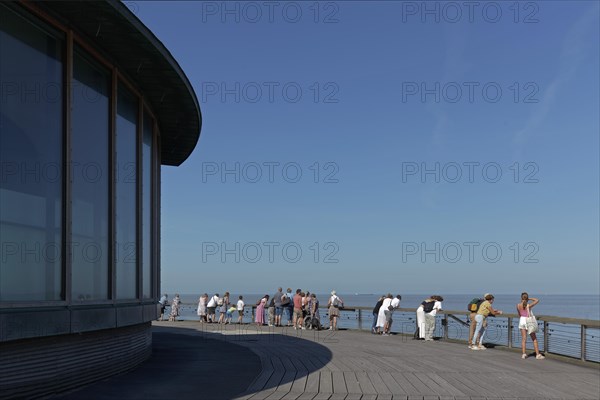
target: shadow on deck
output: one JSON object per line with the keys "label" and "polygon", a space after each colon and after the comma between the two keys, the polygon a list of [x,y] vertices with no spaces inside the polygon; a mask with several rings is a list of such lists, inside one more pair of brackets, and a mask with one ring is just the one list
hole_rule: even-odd
{"label": "shadow on deck", "polygon": [[253,325],[225,326],[186,321],[174,323],[155,323],[154,328],[155,351],[151,359],[134,371],[73,393],[66,399],[111,399],[118,398],[141,399],[188,399],[317,400],[466,399],[542,398],[579,399],[600,399],[600,370],[553,360],[521,359],[519,353],[494,349],[471,351],[466,345],[441,341],[428,342],[416,341],[400,335],[384,337],[358,331],[300,331],[278,328],[257,328]]}

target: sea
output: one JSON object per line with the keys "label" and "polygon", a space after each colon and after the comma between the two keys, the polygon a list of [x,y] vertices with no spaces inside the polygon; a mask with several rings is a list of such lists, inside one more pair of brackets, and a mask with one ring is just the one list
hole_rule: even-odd
{"label": "sea", "polygon": [[[537,316],[550,316],[596,320],[600,320],[600,295],[549,295],[538,295],[539,303],[533,310]],[[338,294],[344,302],[345,308],[351,308],[356,306],[369,307],[374,307],[381,294]],[[467,305],[473,298],[481,297],[483,294],[459,294],[444,296],[443,310],[466,311]],[[180,319],[189,320],[194,320],[198,319],[196,312],[199,294],[180,294],[182,305]],[[516,313],[516,306],[520,299],[520,294],[495,294],[494,308],[512,314]],[[415,294],[402,295],[401,308],[412,308],[416,309],[423,300],[429,297],[429,295]],[[265,295],[263,294],[241,294],[247,306],[253,305]],[[330,294],[317,294],[321,307],[326,306]],[[232,303],[237,301],[239,294],[231,293],[230,298]],[[171,300],[174,294],[169,293],[169,300]],[[218,292],[221,296],[224,292]],[[267,293],[271,296],[275,293]],[[212,296],[214,293],[207,293]]]}

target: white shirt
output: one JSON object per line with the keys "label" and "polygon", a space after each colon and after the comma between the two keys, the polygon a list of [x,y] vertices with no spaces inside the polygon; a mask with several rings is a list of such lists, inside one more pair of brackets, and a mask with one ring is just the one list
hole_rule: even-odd
{"label": "white shirt", "polygon": [[439,301],[435,301],[433,310],[429,313],[429,315],[436,316],[438,310],[442,310],[442,303]]}
{"label": "white shirt", "polygon": [[330,302],[331,305],[335,305],[339,306],[343,304],[343,303],[340,298],[336,295],[332,295],[329,302]]}
{"label": "white shirt", "polygon": [[218,298],[215,294],[209,301],[207,307],[216,307],[217,305]]}
{"label": "white shirt", "polygon": [[395,309],[400,307],[400,300],[398,298],[394,298],[393,300],[392,298],[391,304],[394,308]]}
{"label": "white shirt", "polygon": [[238,300],[237,305],[237,309],[238,311],[242,311],[244,310],[245,302],[244,304],[243,300]]}

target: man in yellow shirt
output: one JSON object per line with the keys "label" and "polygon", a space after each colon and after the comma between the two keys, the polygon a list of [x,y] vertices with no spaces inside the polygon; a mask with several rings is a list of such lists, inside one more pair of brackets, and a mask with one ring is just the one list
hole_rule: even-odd
{"label": "man in yellow shirt", "polygon": [[[492,304],[494,301],[494,297],[492,294],[488,294],[484,297],[485,300],[480,306],[475,317],[475,320],[477,324],[475,330],[472,340],[470,348],[473,350],[486,350],[485,346],[483,345],[483,341],[486,330],[487,323],[486,319],[490,314],[495,315],[500,315],[503,313],[502,311],[493,309]],[[477,345],[477,338],[481,332],[481,336],[479,340],[479,345]]]}

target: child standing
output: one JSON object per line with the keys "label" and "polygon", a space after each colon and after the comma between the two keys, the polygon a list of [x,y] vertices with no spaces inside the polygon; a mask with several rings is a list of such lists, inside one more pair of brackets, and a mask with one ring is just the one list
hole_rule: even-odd
{"label": "child standing", "polygon": [[243,300],[243,296],[241,295],[240,295],[237,303],[238,319],[238,324],[242,324],[243,317],[245,304]]}

